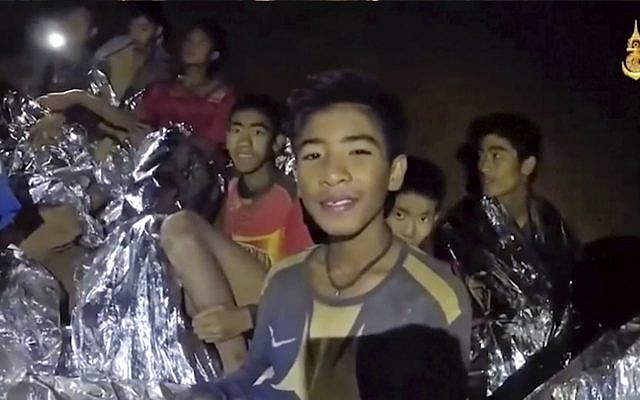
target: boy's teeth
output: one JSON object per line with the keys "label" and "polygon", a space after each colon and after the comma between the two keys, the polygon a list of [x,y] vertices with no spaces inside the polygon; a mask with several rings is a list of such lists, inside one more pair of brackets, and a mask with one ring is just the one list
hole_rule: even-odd
{"label": "boy's teeth", "polygon": [[351,201],[350,199],[347,199],[343,200],[329,202],[330,207],[331,206],[340,206],[345,205],[351,203]]}

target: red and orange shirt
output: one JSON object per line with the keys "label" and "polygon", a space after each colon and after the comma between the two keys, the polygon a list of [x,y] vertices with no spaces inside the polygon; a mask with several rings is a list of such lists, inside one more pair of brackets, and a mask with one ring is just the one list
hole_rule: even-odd
{"label": "red and orange shirt", "polygon": [[155,128],[163,126],[170,122],[184,123],[192,127],[196,136],[204,138],[213,145],[224,147],[226,140],[226,132],[231,109],[235,102],[235,92],[231,86],[222,85],[207,97],[200,97],[189,93],[177,82],[154,83],[149,87],[144,95],[140,104],[136,110],[139,118],[144,122],[151,125]]}
{"label": "red and orange shirt", "polygon": [[250,198],[242,198],[238,189],[239,179],[235,178],[230,181],[228,191],[223,207],[222,223],[224,232],[235,241],[260,258],[268,268],[281,259],[300,252],[313,245],[312,239],[304,222],[302,207],[299,201],[283,178],[276,181],[267,191]]}

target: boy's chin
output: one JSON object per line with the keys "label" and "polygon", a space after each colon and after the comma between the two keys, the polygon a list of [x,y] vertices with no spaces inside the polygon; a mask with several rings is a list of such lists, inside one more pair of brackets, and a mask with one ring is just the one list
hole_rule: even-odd
{"label": "boy's chin", "polygon": [[340,240],[348,239],[358,235],[362,231],[363,227],[357,226],[352,225],[354,224],[335,223],[331,222],[319,223],[318,224],[321,228],[329,237]]}

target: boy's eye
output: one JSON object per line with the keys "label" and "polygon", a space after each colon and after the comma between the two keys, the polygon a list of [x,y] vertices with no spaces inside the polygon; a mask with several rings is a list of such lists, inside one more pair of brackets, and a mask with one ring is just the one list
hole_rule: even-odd
{"label": "boy's eye", "polygon": [[404,218],[404,213],[403,213],[400,211],[395,211],[395,218],[399,220],[405,219]]}
{"label": "boy's eye", "polygon": [[496,160],[499,159],[500,159],[500,153],[494,152],[495,153],[491,153],[491,158]]}
{"label": "boy's eye", "polygon": [[304,160],[314,160],[319,158],[320,156],[320,154],[316,152],[312,153],[308,153],[302,156],[301,159]]}
{"label": "boy's eye", "polygon": [[431,216],[423,216],[422,218],[421,216],[421,221],[424,222],[431,222],[432,218]]}
{"label": "boy's eye", "polygon": [[231,133],[233,134],[237,134],[240,133],[240,129],[237,127],[232,127],[231,129]]}
{"label": "boy's eye", "polygon": [[255,129],[253,132],[253,134],[257,136],[262,135],[266,133],[264,129]]}
{"label": "boy's eye", "polygon": [[371,151],[363,149],[362,149],[351,150],[350,154],[357,155],[370,155],[372,154]]}

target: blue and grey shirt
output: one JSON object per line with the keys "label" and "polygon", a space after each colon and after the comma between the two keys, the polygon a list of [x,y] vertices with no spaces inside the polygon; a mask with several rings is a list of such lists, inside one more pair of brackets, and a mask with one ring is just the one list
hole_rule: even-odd
{"label": "blue and grey shirt", "polygon": [[239,371],[220,381],[211,383],[197,389],[229,399],[243,398],[258,399],[320,399],[330,392],[332,400],[359,398],[355,369],[355,357],[358,340],[364,336],[380,334],[406,325],[416,324],[443,330],[458,340],[463,357],[468,357],[469,349],[471,317],[469,301],[465,287],[451,272],[448,265],[406,244],[390,274],[376,287],[364,295],[346,299],[322,297],[313,291],[309,281],[307,260],[313,249],[292,257],[273,267],[273,273],[260,302],[258,319],[247,360]]}

